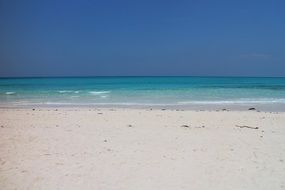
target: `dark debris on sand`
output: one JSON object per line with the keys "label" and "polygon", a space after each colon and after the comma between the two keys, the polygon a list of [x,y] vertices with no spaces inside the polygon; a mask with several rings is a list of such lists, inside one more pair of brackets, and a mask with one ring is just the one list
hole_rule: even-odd
{"label": "dark debris on sand", "polygon": [[241,126],[240,125],[236,125],[236,127],[243,128],[255,129],[259,129],[259,127],[253,127],[245,125]]}

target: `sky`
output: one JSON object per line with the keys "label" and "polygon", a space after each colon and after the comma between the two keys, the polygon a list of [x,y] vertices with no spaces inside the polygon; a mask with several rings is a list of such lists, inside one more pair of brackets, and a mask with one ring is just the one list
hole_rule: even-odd
{"label": "sky", "polygon": [[45,0],[0,0],[0,77],[32,77],[55,76],[209,76],[256,76],[285,77],[285,0],[280,0],[179,0],[174,1],[164,0],[144,0],[140,1],[112,0]]}

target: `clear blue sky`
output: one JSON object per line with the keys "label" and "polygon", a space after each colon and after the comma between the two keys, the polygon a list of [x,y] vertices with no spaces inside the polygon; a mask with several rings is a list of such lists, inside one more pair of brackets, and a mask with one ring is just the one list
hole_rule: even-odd
{"label": "clear blue sky", "polygon": [[285,0],[216,0],[190,0],[186,1],[150,0],[137,1],[111,0],[96,0],[92,1],[80,0],[76,1],[48,0],[0,0],[0,77],[13,76],[79,76],[116,75],[198,75],[239,76],[285,76]]}

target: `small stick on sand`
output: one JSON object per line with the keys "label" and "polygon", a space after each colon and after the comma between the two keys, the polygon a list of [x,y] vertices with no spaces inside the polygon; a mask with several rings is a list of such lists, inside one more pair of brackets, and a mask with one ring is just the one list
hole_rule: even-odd
{"label": "small stick on sand", "polygon": [[236,127],[243,128],[257,129],[258,129],[258,127],[254,127],[243,125],[245,126],[236,125]]}

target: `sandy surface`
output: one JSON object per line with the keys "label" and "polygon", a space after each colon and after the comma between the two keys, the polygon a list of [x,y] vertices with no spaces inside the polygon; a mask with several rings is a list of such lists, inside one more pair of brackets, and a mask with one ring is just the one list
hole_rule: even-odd
{"label": "sandy surface", "polygon": [[256,189],[260,190],[265,189],[276,190],[285,188],[285,113],[270,113],[251,111],[221,111],[217,112],[199,111],[152,110],[132,109],[82,109],[61,108],[57,109],[0,109],[0,189],[7,190],[45,189],[50,190],[60,189],[69,190],[77,189],[92,190],[137,190],[198,189]]}

